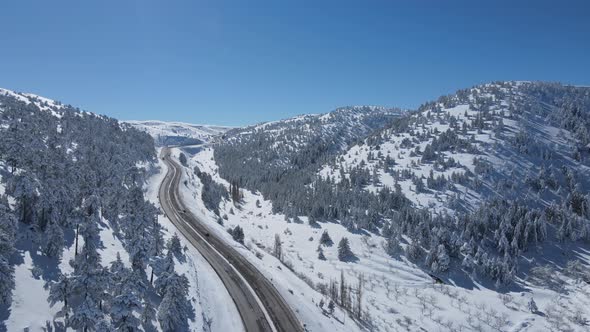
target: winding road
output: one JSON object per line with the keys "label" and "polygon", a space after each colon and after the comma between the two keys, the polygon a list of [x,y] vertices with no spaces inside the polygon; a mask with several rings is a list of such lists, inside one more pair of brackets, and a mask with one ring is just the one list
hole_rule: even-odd
{"label": "winding road", "polygon": [[168,171],[160,186],[159,193],[159,198],[162,208],[167,216],[176,227],[180,231],[211,265],[222,281],[236,305],[246,331],[251,332],[257,331],[292,332],[304,331],[303,327],[291,309],[270,281],[251,263],[231,246],[227,244],[186,208],[179,194],[179,187],[183,170],[171,157],[169,148],[162,148],[161,157],[168,167]]}

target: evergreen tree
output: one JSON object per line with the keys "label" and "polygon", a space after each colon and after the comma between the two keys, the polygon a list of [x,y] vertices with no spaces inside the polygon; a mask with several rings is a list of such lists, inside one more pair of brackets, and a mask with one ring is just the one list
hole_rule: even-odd
{"label": "evergreen tree", "polygon": [[45,232],[43,239],[43,253],[50,257],[61,257],[64,245],[64,235],[61,226],[57,224],[57,222],[52,220],[48,223],[46,227]]}
{"label": "evergreen tree", "polygon": [[244,233],[242,228],[238,225],[231,231],[232,236],[234,240],[242,244],[244,244]]}
{"label": "evergreen tree", "polygon": [[141,280],[138,275],[128,272],[123,278],[121,285],[120,292],[112,299],[111,304],[110,313],[113,326],[119,330],[124,331],[135,331],[139,329],[140,321],[134,313],[138,312],[142,305],[140,291],[143,290],[141,286]]}
{"label": "evergreen tree", "polygon": [[181,152],[179,155],[179,161],[181,164],[181,165],[186,167],[188,166],[187,159],[185,154]]}
{"label": "evergreen tree", "polygon": [[356,257],[352,251],[350,247],[348,239],[344,236],[340,241],[338,245],[338,257],[340,261],[350,261],[355,259]]}
{"label": "evergreen tree", "polygon": [[192,313],[192,309],[188,300],[188,279],[183,275],[181,276],[174,273],[168,278],[165,288],[163,298],[158,309],[157,318],[163,331],[173,331],[186,330],[187,326],[187,321]]}
{"label": "evergreen tree", "polygon": [[273,251],[273,255],[280,261],[284,260],[283,259],[283,255],[282,246],[281,240],[279,234],[275,234],[275,239]]}
{"label": "evergreen tree", "polygon": [[69,319],[67,323],[73,328],[82,330],[85,332],[94,329],[94,327],[98,325],[98,323],[102,321],[104,317],[102,313],[97,304],[92,297],[88,296],[81,299],[81,303],[75,306],[72,315]]}
{"label": "evergreen tree", "polygon": [[327,230],[325,230],[322,234],[320,238],[320,244],[326,246],[332,246],[333,244],[333,242]]}
{"label": "evergreen tree", "polygon": [[171,251],[173,255],[178,258],[182,257],[184,255],[180,239],[177,234],[178,233],[174,233],[174,234],[169,240],[167,244],[167,248],[170,253]]}
{"label": "evergreen tree", "polygon": [[537,304],[536,303],[532,297],[531,296],[531,300],[528,303],[528,308],[531,313],[536,313],[538,310]]}

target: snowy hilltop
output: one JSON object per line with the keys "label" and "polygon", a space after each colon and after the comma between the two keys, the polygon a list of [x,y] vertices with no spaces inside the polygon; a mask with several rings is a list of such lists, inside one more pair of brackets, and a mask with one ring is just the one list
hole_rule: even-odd
{"label": "snowy hilltop", "polygon": [[231,127],[218,126],[212,125],[199,125],[176,122],[168,122],[149,120],[151,121],[124,121],[128,124],[139,130],[146,132],[153,137],[157,145],[163,146],[174,145],[190,145],[201,144],[206,142],[210,142],[217,136],[231,129]]}

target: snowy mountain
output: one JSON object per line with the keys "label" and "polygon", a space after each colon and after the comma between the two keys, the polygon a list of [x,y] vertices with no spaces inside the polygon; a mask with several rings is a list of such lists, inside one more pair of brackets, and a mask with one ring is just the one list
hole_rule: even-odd
{"label": "snowy mountain", "polygon": [[188,210],[266,276],[309,331],[495,331],[588,330],[590,299],[590,88],[538,82],[496,82],[458,91],[410,111],[372,106],[343,107],[325,114],[306,115],[239,128],[216,127],[154,121],[132,121],[123,123],[34,95],[0,89],[0,331],[65,329],[166,331],[170,330],[237,331],[244,329],[236,306],[215,271],[184,236],[176,236],[175,227],[159,210],[159,189],[168,168],[156,155],[157,145],[180,145],[170,151],[180,166],[179,193]]}
{"label": "snowy mountain", "polygon": [[218,136],[231,129],[231,127],[208,125],[197,125],[178,122],[148,121],[123,121],[140,130],[146,132],[153,137],[157,145],[161,146],[172,145],[189,145],[200,144],[206,142],[210,142]]}
{"label": "snowy mountain", "polygon": [[[342,291],[328,291],[343,272],[348,284],[360,278],[372,283],[365,298],[368,313],[360,324],[375,324],[381,331],[394,324],[407,329],[460,328],[469,330],[546,329],[560,324],[574,330],[583,330],[585,312],[574,308],[587,305],[590,228],[589,165],[590,89],[542,82],[497,82],[463,90],[425,104],[413,112],[382,115],[381,110],[350,108],[323,115],[309,115],[228,131],[223,141],[208,149],[197,152],[190,161],[199,177],[186,178],[196,200],[200,191],[203,208],[211,212],[209,219],[244,234],[246,247],[258,257],[256,247],[271,254],[311,287],[309,302],[319,301],[312,291],[322,292],[324,304],[331,299],[352,316],[361,317],[351,299],[344,300]],[[204,172],[226,187],[229,195],[211,201],[204,180]],[[338,236],[338,251],[317,241],[324,229]],[[433,281],[452,285],[436,287],[434,292],[415,290]],[[277,257],[276,240],[278,235],[285,250]],[[501,303],[488,306],[478,303],[480,297]],[[393,299],[408,304],[388,311]],[[413,299],[407,298],[409,291],[415,292]],[[268,272],[278,279],[279,271]],[[470,302],[476,309],[464,309]],[[419,319],[427,313],[427,322]],[[434,302],[433,307],[420,301]]]}

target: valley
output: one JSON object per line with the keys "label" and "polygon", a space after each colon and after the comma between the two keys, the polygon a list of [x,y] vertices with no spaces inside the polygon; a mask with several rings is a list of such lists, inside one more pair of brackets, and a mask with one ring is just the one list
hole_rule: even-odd
{"label": "valley", "polygon": [[[363,106],[342,107],[328,113],[307,115],[244,127],[226,127],[153,121],[123,122],[79,110],[45,98],[2,90],[0,105],[1,165],[2,248],[5,302],[0,309],[4,330],[76,327],[83,329],[93,324],[141,326],[141,330],[266,331],[421,331],[491,331],[586,330],[590,304],[590,200],[588,192],[590,173],[590,89],[543,82],[495,82],[470,88],[422,105],[416,110]],[[100,278],[105,290],[94,289],[88,278]],[[37,306],[38,312],[27,317],[28,307]],[[112,284],[119,276],[124,292]]]}

